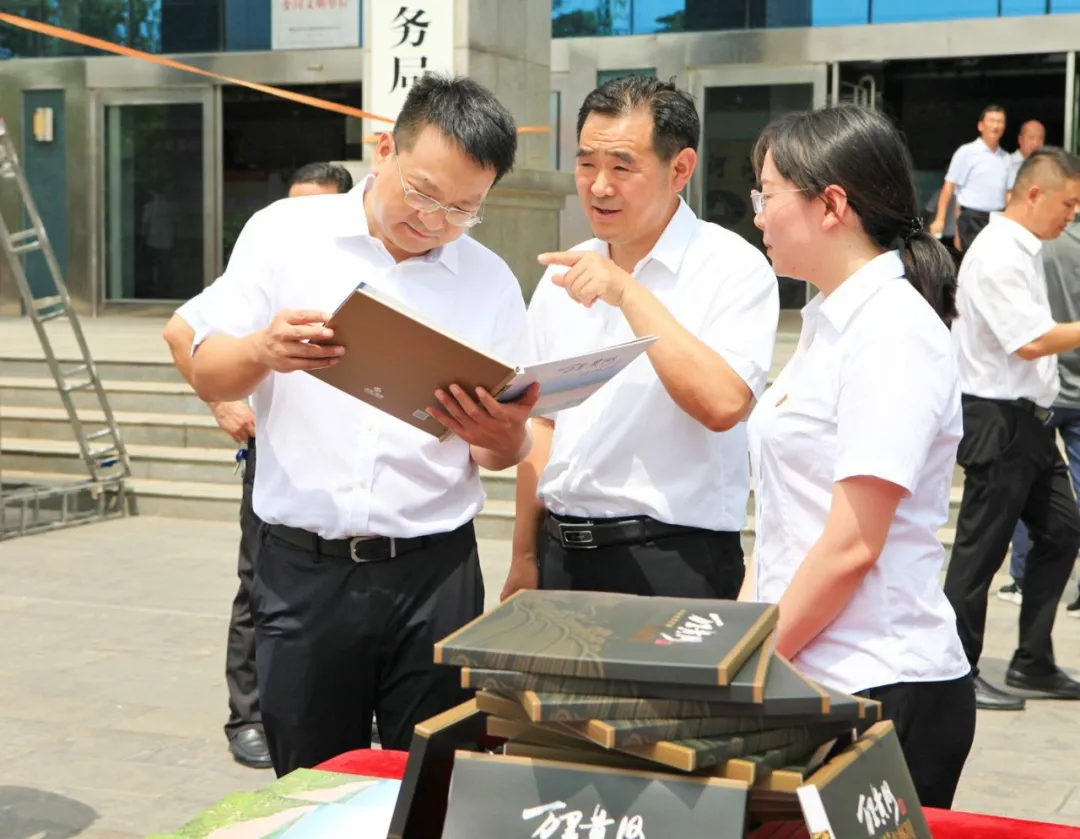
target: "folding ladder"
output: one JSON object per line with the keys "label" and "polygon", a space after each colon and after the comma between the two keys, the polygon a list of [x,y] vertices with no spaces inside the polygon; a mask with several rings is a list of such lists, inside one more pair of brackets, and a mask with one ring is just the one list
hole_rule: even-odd
{"label": "folding ladder", "polygon": [[[11,232],[0,214],[0,253],[21,297],[26,314],[32,321],[87,470],[88,478],[51,485],[30,484],[6,491],[0,483],[0,539],[94,521],[125,512],[126,504],[125,480],[131,473],[129,458],[52,248],[9,133],[0,118],[0,190],[12,182],[20,192],[20,216],[29,220],[28,228]],[[36,295],[28,280],[22,257],[40,251],[46,263],[52,286],[44,297]],[[51,329],[68,328],[73,336],[80,356],[71,363],[60,363],[45,325]],[[92,393],[103,421],[90,423],[80,417],[74,396],[81,392]]]}

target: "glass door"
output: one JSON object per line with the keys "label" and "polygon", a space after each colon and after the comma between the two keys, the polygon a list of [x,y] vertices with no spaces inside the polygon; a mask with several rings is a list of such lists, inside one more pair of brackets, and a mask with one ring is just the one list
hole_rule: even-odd
{"label": "glass door", "polygon": [[1080,115],[1078,107],[1080,98],[1076,76],[1076,51],[1068,51],[1066,55],[1064,110],[1064,128],[1062,142],[1063,148],[1075,154],[1078,146],[1078,127],[1080,127]]}
{"label": "glass door", "polygon": [[[765,67],[745,65],[722,66],[693,71],[691,77],[692,90],[702,109],[703,134],[698,166],[691,184],[691,202],[702,218],[733,230],[760,248],[761,235],[754,225],[750,194],[756,183],[751,163],[752,148],[768,122],[790,111],[824,107],[827,99],[827,64],[785,67]],[[807,302],[807,284],[780,277],[781,308],[799,309]]]}
{"label": "glass door", "polygon": [[218,232],[216,157],[217,138],[213,87],[180,90],[102,91],[100,101],[100,189],[103,230],[101,269],[105,303],[144,303],[184,301],[197,294],[216,277]]}

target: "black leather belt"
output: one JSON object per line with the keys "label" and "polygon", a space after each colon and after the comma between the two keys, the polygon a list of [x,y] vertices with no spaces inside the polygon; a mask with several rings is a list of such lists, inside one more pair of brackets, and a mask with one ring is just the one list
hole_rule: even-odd
{"label": "black leather belt", "polygon": [[546,521],[547,533],[567,549],[590,549],[627,544],[639,544],[667,537],[701,531],[700,528],[664,523],[647,516],[605,519],[592,519],[564,516],[548,513]]}
{"label": "black leather belt", "polygon": [[446,537],[450,534],[440,534],[413,538],[361,537],[328,540],[302,529],[276,524],[268,525],[269,534],[299,548],[324,556],[347,558],[358,563],[384,561],[424,548]]}
{"label": "black leather belt", "polygon": [[1039,422],[1046,423],[1052,418],[1054,413],[1052,409],[1043,407],[1038,405],[1031,400],[1022,398],[1010,400],[1006,399],[994,399],[962,394],[962,401],[978,400],[1005,405],[1019,409],[1034,416]]}

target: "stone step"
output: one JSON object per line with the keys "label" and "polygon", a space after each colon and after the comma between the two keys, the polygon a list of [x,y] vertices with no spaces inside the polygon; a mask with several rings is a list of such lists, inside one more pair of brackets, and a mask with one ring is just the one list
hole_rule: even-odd
{"label": "stone step", "polygon": [[[207,521],[238,521],[242,490],[241,482],[226,483],[162,480],[133,477],[127,483],[128,493],[134,496],[134,510],[138,515],[176,518]],[[512,538],[514,512],[512,503],[491,500],[476,520],[477,538],[505,540]],[[38,484],[55,485],[74,481],[78,476],[70,473],[31,471],[5,467],[0,471],[5,485]]]}
{"label": "stone step", "polygon": [[[132,477],[148,480],[228,484],[241,482],[236,474],[235,449],[127,444],[132,470]],[[0,437],[0,454],[4,470],[69,474],[85,474],[85,467],[80,457],[77,443],[73,440],[58,440],[5,437]]]}
{"label": "stone step", "polygon": [[[205,404],[184,381],[160,381],[118,380],[105,377],[102,382],[112,411],[156,412],[178,414],[204,415],[209,411]],[[25,407],[61,407],[62,402],[54,380],[49,378],[3,375],[0,380],[3,405]],[[90,390],[73,391],[72,397],[77,409],[96,409],[99,405],[94,391]]]}
{"label": "stone step", "polygon": [[[95,357],[95,365],[99,376],[106,380],[184,383],[182,377],[170,361],[129,359],[119,360]],[[0,377],[23,377],[52,379],[50,368],[42,356],[35,337],[34,349],[38,351],[36,356],[6,354],[0,357]],[[58,361],[62,369],[68,369],[82,363],[81,359],[64,354]],[[140,354],[138,350],[132,350],[132,357]]]}
{"label": "stone step", "polygon": [[[225,445],[207,446],[136,443],[127,436],[130,427],[135,438],[151,438],[161,434],[187,435],[189,428],[180,421],[190,418],[174,417],[175,427],[165,425],[165,415],[153,415],[156,425],[146,424],[124,425],[123,420],[132,420],[128,415],[118,414],[131,462],[133,477],[147,480],[224,484],[238,483],[235,456],[236,447],[217,427],[200,429],[209,436],[216,431],[216,441]],[[3,468],[26,472],[45,472],[82,475],[85,471],[77,446],[65,417],[53,415],[50,421],[32,417],[27,409],[5,408],[0,413],[0,427],[5,435],[0,438],[0,456]],[[480,471],[488,499],[513,506],[515,495],[515,469],[498,472]],[[962,494],[961,486],[952,486],[947,527],[955,526]],[[48,430],[50,437],[7,436],[17,434],[16,428],[26,431]],[[753,493],[748,501],[748,514],[753,515]],[[21,413],[28,415],[14,421],[8,418]],[[66,432],[67,439],[58,439]]]}
{"label": "stone step", "polygon": [[[230,437],[220,429],[207,408],[203,405],[201,413],[166,413],[114,410],[113,414],[125,442],[129,445],[146,445],[227,449],[231,453],[236,447]],[[0,404],[0,429],[6,437],[68,441],[74,438],[67,412],[62,407],[44,407]],[[79,416],[87,427],[101,427],[104,422],[104,412],[94,409],[79,409]]]}
{"label": "stone step", "polygon": [[[134,497],[134,510],[136,514],[198,520],[234,521],[238,519],[242,490],[241,482],[224,483],[196,481],[163,480],[133,476],[128,482],[128,490]],[[513,535],[514,502],[490,497],[476,521],[478,537],[484,539],[511,540]],[[72,481],[80,476],[69,472],[48,472],[19,469],[5,465],[0,473],[6,484],[58,484]],[[750,515],[743,533],[743,547],[748,556],[752,553],[754,542],[754,519]],[[956,532],[951,526],[939,530],[939,537],[947,551],[951,549]]]}

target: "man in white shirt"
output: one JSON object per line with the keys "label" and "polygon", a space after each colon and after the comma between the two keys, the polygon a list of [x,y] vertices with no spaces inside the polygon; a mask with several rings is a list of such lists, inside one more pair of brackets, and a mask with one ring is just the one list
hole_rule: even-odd
{"label": "man in white shirt", "polygon": [[1020,167],[1030,154],[1045,144],[1046,134],[1044,125],[1036,120],[1029,120],[1022,124],[1018,138],[1018,149],[1009,155],[1009,165],[1007,187],[1010,197]]}
{"label": "man in white shirt", "polygon": [[956,249],[962,253],[968,248],[975,237],[989,222],[990,213],[1001,210],[1005,205],[1008,180],[1009,156],[999,145],[1006,126],[1005,110],[996,104],[985,107],[978,123],[979,138],[961,146],[955,151],[950,163],[938,201],[936,214],[930,228],[931,234],[940,237],[945,229],[945,220],[950,202],[955,192],[958,210],[956,222]]}
{"label": "man in white shirt", "polygon": [[[1080,685],[1056,666],[1051,637],[1054,619],[1080,545],[1080,520],[1066,468],[1048,421],[1059,387],[1056,355],[1080,346],[1080,322],[1056,324],[1051,313],[1041,252],[1042,241],[1060,236],[1080,205],[1080,159],[1059,149],[1043,148],[1033,153],[1020,168],[1009,204],[974,241],[962,264],[958,278],[957,317],[952,329],[962,392],[964,432],[956,457],[966,473],[955,543],[946,576],[945,591],[956,612],[958,632],[975,673],[983,645],[988,596],[994,574],[1001,568],[1017,522],[1022,519],[1032,538],[1020,615],[1020,641],[1006,673],[1006,685],[1059,698],[1080,699]],[[976,705],[986,709],[1021,710],[1024,700],[997,689],[976,675]]]}
{"label": "man in white shirt", "polygon": [[[252,768],[266,769],[272,766],[263,728],[258,696],[254,630],[250,606],[250,590],[256,568],[261,522],[251,506],[256,462],[254,415],[247,400],[209,403],[210,409],[219,426],[242,447],[236,455],[243,468],[243,487],[239,518],[241,531],[237,571],[240,584],[233,603],[227,639],[226,674],[230,713],[225,729],[231,753],[238,762]],[[178,308],[162,332],[178,370],[189,385],[193,385],[191,349],[197,330],[205,325],[198,309],[206,304],[207,290]],[[309,195],[347,193],[353,186],[352,176],[344,167],[330,163],[312,163],[299,168],[290,179],[288,194],[290,198]]]}
{"label": "man in white shirt", "polygon": [[392,132],[382,135],[372,155],[373,174],[349,193],[276,202],[248,221],[204,315],[208,325],[194,338],[193,363],[196,390],[206,400],[234,400],[252,394],[260,447],[253,497],[254,512],[266,523],[251,595],[263,719],[274,767],[279,775],[369,745],[373,711],[384,747],[407,750],[416,724],[466,699],[458,670],[433,664],[432,645],[481,613],[485,596],[472,521],[485,502],[477,466],[500,470],[517,464],[532,445],[526,421],[537,394],[534,387],[518,402],[501,406],[485,392],[468,393],[455,385],[434,395],[428,412],[456,434],[442,442],[302,372],[335,363],[344,350],[329,343],[328,315],[363,281],[484,350],[505,358],[524,358],[528,350],[524,301],[517,280],[502,260],[463,232],[480,221],[488,191],[513,165],[517,140],[513,118],[488,90],[472,81],[427,74],[412,85]]}
{"label": "man in white shirt", "polygon": [[648,351],[582,405],[533,422],[534,450],[518,469],[517,504],[512,564],[503,596],[521,588],[601,590],[649,595],[736,598],[745,572],[740,532],[745,523],[749,488],[748,452],[744,419],[754,398],[764,390],[777,330],[779,306],[777,280],[762,253],[736,234],[698,219],[678,195],[694,172],[701,124],[692,99],[669,82],[628,75],[593,90],[579,110],[576,179],[580,199],[596,237],[565,253],[543,255],[540,261],[550,266],[531,300],[529,317],[536,358],[557,358],[648,335],[659,337]]}

